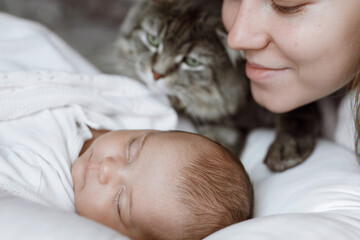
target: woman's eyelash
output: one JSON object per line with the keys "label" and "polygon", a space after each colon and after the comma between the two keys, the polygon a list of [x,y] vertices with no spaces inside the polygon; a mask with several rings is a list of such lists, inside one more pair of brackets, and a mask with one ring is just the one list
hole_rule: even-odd
{"label": "woman's eyelash", "polygon": [[290,7],[278,5],[273,2],[272,5],[273,9],[274,9],[279,12],[283,14],[294,14],[300,12],[302,8],[305,5],[303,4],[295,6],[292,6]]}

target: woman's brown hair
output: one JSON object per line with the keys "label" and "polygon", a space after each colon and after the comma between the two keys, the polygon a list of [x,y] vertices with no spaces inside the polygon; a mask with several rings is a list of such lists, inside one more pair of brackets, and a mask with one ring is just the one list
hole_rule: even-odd
{"label": "woman's brown hair", "polygon": [[360,156],[360,63],[359,65],[356,76],[348,85],[348,89],[351,90],[355,91],[354,108],[354,114],[355,138],[355,151],[358,156]]}

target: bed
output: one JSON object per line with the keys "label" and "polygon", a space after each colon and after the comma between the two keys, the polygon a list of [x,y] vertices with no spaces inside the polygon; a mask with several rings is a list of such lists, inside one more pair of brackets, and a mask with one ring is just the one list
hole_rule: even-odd
{"label": "bed", "polygon": [[[249,174],[255,188],[255,210],[253,219],[230,226],[208,236],[205,240],[233,240],[237,239],[266,240],[298,239],[317,240],[323,239],[346,240],[360,240],[360,166],[356,156],[350,148],[326,139],[320,139],[313,154],[306,162],[299,166],[282,173],[271,173],[262,162],[269,145],[274,137],[274,131],[269,129],[257,129],[250,134],[245,149],[240,158]],[[40,73],[43,78],[47,78],[52,75],[64,74],[71,76],[106,77],[53,33],[44,27],[36,23],[14,17],[5,13],[0,13],[0,31],[7,34],[0,34],[0,82],[4,83],[9,80],[8,75],[15,79],[17,74],[33,76]],[[1,239],[46,239],[50,240],[61,239],[114,239],[122,240],[127,238],[106,227],[72,213],[41,205],[18,197],[0,189],[0,225]],[[176,127],[185,130],[192,130],[190,125],[179,120]],[[0,115],[9,116],[1,108]],[[351,115],[342,121],[351,120]],[[346,131],[339,128],[340,132]]]}

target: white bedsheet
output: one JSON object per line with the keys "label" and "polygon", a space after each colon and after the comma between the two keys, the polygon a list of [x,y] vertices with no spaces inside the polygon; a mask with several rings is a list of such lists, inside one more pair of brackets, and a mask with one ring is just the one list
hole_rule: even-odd
{"label": "white bedsheet", "polygon": [[244,152],[242,156],[242,160],[253,182],[255,193],[255,219],[233,225],[209,236],[206,240],[238,240],[242,239],[261,240],[328,240],[360,240],[360,166],[357,161],[355,154],[349,150],[332,142],[323,139],[318,141],[315,151],[303,164],[282,173],[271,173],[263,163],[263,159],[266,154],[266,150],[273,140],[275,135],[273,131],[267,130],[255,130],[250,136]]}

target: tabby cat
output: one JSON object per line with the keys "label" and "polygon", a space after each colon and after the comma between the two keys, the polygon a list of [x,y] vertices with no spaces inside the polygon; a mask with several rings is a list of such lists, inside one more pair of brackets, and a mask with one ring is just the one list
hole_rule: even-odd
{"label": "tabby cat", "polygon": [[175,109],[180,113],[190,118],[200,133],[226,146],[235,154],[239,154],[245,142],[245,136],[250,129],[261,126],[272,126],[276,125],[277,135],[275,140],[268,151],[265,162],[272,171],[283,171],[304,161],[312,153],[315,143],[315,139],[318,129],[315,125],[319,122],[319,114],[315,103],[285,114],[275,115],[257,105],[251,97],[248,80],[245,75],[243,59],[240,52],[230,49],[226,43],[226,33],[222,24],[220,14],[221,0],[198,0],[194,1],[182,0],[149,0],[135,4],[122,25],[119,36],[115,44],[117,62],[115,72],[124,75],[140,80],[157,93],[167,95]]}

